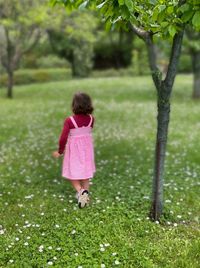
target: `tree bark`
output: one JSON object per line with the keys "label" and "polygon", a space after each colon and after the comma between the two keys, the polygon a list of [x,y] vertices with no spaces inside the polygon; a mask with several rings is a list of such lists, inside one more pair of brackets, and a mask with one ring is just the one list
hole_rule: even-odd
{"label": "tree bark", "polygon": [[7,93],[7,97],[9,98],[13,98],[13,71],[9,71],[8,74],[8,78]]}
{"label": "tree bark", "polygon": [[196,99],[200,99],[200,51],[194,51],[190,52],[192,53],[192,57],[193,73],[193,98]]}
{"label": "tree bark", "polygon": [[[168,132],[168,127],[170,119],[170,102],[166,100],[169,99],[171,90],[171,88],[165,88],[165,86],[164,82],[162,82],[160,88],[156,91],[158,92],[157,109],[157,132],[155,148],[155,160],[154,173],[152,189],[152,201],[151,210],[150,214],[152,219],[156,220],[160,220],[159,219],[162,214],[163,210],[163,191],[164,171],[164,167],[166,151],[167,140]],[[160,98],[160,96],[165,89],[167,93],[168,91],[168,96],[164,99]]]}

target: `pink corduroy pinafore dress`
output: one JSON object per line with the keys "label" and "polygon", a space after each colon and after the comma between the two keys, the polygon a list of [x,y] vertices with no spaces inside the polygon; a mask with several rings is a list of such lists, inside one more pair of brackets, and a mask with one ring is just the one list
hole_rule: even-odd
{"label": "pink corduroy pinafore dress", "polygon": [[90,121],[88,126],[84,127],[78,127],[73,117],[70,118],[75,128],[74,129],[70,129],[68,139],[66,146],[65,151],[63,162],[62,172],[62,176],[70,180],[80,180],[92,178],[95,172],[96,168],[95,169],[94,151],[92,133],[92,126],[91,128],[93,118],[90,114]]}

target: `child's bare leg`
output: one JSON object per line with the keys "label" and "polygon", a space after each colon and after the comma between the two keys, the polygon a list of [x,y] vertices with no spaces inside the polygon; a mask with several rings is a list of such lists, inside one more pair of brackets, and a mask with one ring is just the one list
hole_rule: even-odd
{"label": "child's bare leg", "polygon": [[78,192],[82,189],[81,182],[80,180],[71,180],[71,183],[74,189]]}
{"label": "child's bare leg", "polygon": [[86,180],[81,180],[81,182],[82,188],[88,191],[89,191],[89,179],[84,179]]}

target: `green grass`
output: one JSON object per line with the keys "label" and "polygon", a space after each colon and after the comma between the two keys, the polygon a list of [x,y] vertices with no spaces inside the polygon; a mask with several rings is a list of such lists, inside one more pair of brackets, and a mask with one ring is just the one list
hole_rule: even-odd
{"label": "green grass", "polygon": [[[200,156],[199,129],[200,102],[191,100],[192,76],[179,76],[176,82],[172,99],[171,117],[165,175],[164,194],[165,200],[164,215],[160,224],[153,223],[148,218],[150,202],[156,128],[156,98],[154,88],[150,77],[134,78],[107,78],[76,80],[16,87],[13,101],[3,97],[5,92],[1,89],[0,110],[0,232],[0,267],[48,267],[52,264],[56,267],[82,267],[86,268],[115,267],[158,267],[191,268],[200,267],[199,211],[200,196],[199,192]],[[88,92],[94,100],[96,123],[94,133],[95,140],[97,172],[91,186],[91,205],[83,210],[78,209],[74,196],[74,192],[68,182],[61,177],[61,160],[52,159],[51,154],[56,148],[64,118],[70,114],[70,104],[73,93],[79,89]]]}

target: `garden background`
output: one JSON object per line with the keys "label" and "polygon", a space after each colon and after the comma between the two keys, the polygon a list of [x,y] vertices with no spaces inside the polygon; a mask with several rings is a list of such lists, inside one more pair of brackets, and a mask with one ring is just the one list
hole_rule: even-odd
{"label": "garden background", "polygon": [[[0,1],[0,54],[1,58],[0,71],[0,267],[116,267],[199,267],[200,263],[199,207],[200,201],[200,167],[199,116],[200,112],[198,79],[200,75],[198,58],[200,54],[200,36],[190,31],[184,37],[178,72],[172,96],[171,116],[165,166],[164,187],[164,211],[159,221],[151,221],[149,210],[151,202],[156,134],[156,93],[151,77],[146,46],[130,29],[105,29],[105,25],[98,13],[82,9],[67,12],[63,7],[50,7],[46,1]],[[52,159],[52,152],[57,148],[59,135],[65,118],[71,114],[70,106],[73,94],[79,90],[89,93],[93,99],[95,122],[94,134],[97,171],[95,178],[91,182],[91,205],[84,209],[78,209],[72,188],[61,176],[62,159],[58,160]],[[157,39],[156,44],[156,53],[160,69],[165,74],[167,70],[171,41]]]}

